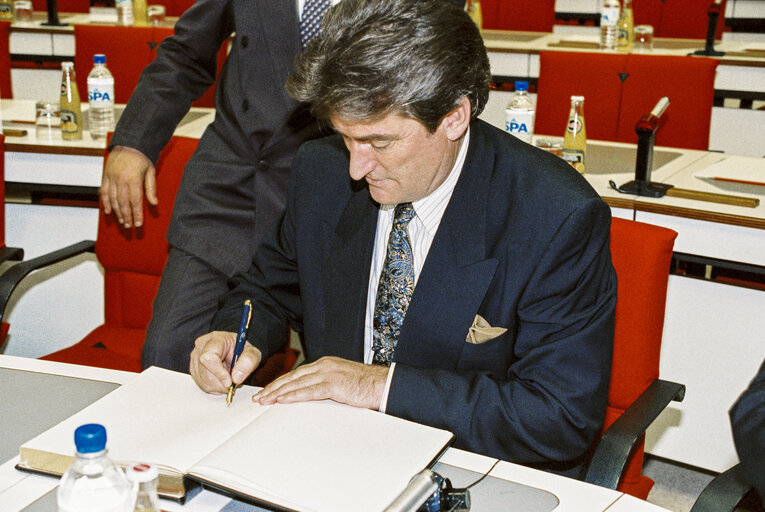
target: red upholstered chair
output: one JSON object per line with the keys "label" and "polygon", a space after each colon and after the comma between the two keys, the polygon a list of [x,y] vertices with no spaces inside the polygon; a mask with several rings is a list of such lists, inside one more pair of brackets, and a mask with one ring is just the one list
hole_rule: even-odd
{"label": "red upholstered chair", "polygon": [[483,28],[490,29],[544,32],[551,32],[555,16],[555,0],[481,0],[481,6],[483,18]]}
{"label": "red upholstered chair", "polygon": [[74,31],[76,48],[74,61],[78,87],[81,97],[85,102],[87,97],[87,76],[93,66],[93,54],[102,53],[107,56],[107,66],[115,78],[115,102],[126,104],[137,83],[144,68],[153,60],[154,51],[150,43],[154,42],[154,27],[113,26],[95,25],[74,25]]}
{"label": "red upholstered chair", "polygon": [[683,56],[663,56],[630,54],[627,59],[627,76],[622,87],[617,142],[637,143],[637,137],[634,127],[641,117],[650,111],[661,97],[668,96],[671,104],[662,117],[660,127],[656,133],[655,141],[656,145],[692,149],[707,150],[709,145],[709,134],[714,95],[715,72],[719,61],[715,59]]}
{"label": "red upholstered chair", "polygon": [[563,137],[570,107],[570,95],[585,95],[585,123],[588,138],[602,140],[616,140],[619,117],[619,104],[622,82],[619,74],[626,70],[627,54],[553,51],[540,51],[540,70],[537,89],[537,101],[535,125],[535,133]]}
{"label": "red upholstered chair", "polygon": [[668,279],[673,246],[676,233],[666,228],[638,222],[616,218],[612,220],[610,248],[618,282],[614,347],[608,402],[604,431],[592,457],[586,478],[589,482],[620,490],[645,500],[654,482],[642,474],[644,431],[670,401],[683,399],[684,386],[659,379],[659,362]]}
{"label": "red upholstered chair", "polygon": [[[157,163],[157,190],[159,202],[157,206],[144,205],[145,224],[139,229],[125,231],[115,221],[113,216],[100,213],[97,240],[81,242],[55,252],[17,264],[0,277],[0,311],[3,311],[11,292],[18,282],[31,271],[87,251],[94,251],[104,270],[105,322],[76,344],[43,357],[43,359],[130,371],[141,371],[141,352],[152,311],[152,305],[167,257],[168,247],[165,235],[173,207],[176,192],[186,163],[197,146],[198,140],[182,137],[173,137],[162,153]],[[284,373],[294,365],[297,353],[287,348],[267,361],[258,373],[271,377]]]}
{"label": "red upholstered chair", "polygon": [[4,98],[8,99],[13,97],[12,92],[10,72],[9,28],[11,23],[7,21],[0,21],[0,98]]}

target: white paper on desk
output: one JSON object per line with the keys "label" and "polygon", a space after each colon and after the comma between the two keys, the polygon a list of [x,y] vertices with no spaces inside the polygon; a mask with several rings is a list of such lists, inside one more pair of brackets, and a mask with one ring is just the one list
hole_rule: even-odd
{"label": "white paper on desk", "polygon": [[733,182],[765,186],[765,159],[753,157],[735,156],[729,156],[724,158],[720,161],[694,173],[694,177],[701,179],[729,181]]}

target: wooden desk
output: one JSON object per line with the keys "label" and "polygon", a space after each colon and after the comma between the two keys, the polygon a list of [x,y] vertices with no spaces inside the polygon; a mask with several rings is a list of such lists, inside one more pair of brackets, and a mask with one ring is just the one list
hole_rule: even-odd
{"label": "wooden desk", "polygon": [[[499,462],[491,472],[489,477],[471,491],[474,512],[486,512],[517,507],[530,512],[554,510],[558,512],[589,510],[593,511],[613,510],[616,505],[621,510],[660,512],[664,509],[624,495],[619,492],[506,462]],[[0,460],[0,495],[3,511],[55,511],[54,491],[58,479],[19,472],[13,468],[16,456],[7,461]],[[25,379],[35,381],[61,377],[84,379],[102,390],[86,402],[127,381],[136,374],[0,355],[0,378],[12,378],[14,372],[23,370]],[[441,458],[435,470],[452,479],[456,486],[466,485],[490,469],[497,460],[456,449],[449,449]],[[162,510],[248,510],[257,511],[261,508],[238,503],[205,490],[185,506],[162,500]],[[19,407],[19,415],[34,414],[34,407]],[[35,436],[34,427],[28,425],[29,432],[20,434],[20,438]],[[26,418],[6,418],[11,425]],[[15,396],[9,396],[5,401],[12,401]]]}

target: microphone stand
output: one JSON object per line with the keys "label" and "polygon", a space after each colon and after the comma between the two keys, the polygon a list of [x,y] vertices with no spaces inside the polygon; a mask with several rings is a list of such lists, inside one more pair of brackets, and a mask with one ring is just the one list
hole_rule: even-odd
{"label": "microphone stand", "polygon": [[653,156],[655,133],[658,128],[659,120],[669,104],[669,98],[663,97],[657,103],[652,111],[644,116],[636,123],[635,128],[638,138],[638,142],[635,171],[635,179],[617,187],[614,182],[610,181],[611,187],[622,193],[650,197],[663,197],[672,185],[651,182],[651,175],[653,163]]}
{"label": "microphone stand", "polygon": [[719,56],[723,56],[725,52],[716,51],[714,48],[717,24],[720,15],[722,11],[722,0],[716,0],[709,6],[708,13],[708,23],[705,48],[704,50],[697,50],[690,55],[711,56],[715,57]]}
{"label": "microphone stand", "polygon": [[40,24],[46,26],[66,26],[68,23],[63,23],[59,21],[58,14],[57,0],[46,0],[47,7],[48,21]]}

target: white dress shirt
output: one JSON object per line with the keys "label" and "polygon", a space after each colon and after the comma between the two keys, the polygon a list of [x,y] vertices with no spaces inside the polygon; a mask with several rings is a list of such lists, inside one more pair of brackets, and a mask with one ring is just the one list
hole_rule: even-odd
{"label": "white dress shirt", "polygon": [[[430,248],[463,167],[468,147],[470,131],[468,127],[462,141],[454,164],[449,174],[443,183],[429,195],[413,203],[415,214],[407,226],[413,253],[414,265],[414,283],[415,287]],[[372,349],[373,331],[373,319],[378,285],[386,256],[388,240],[392,228],[395,205],[380,205],[379,209],[375,241],[372,258],[367,298],[364,335],[364,363],[372,364],[374,353]],[[389,390],[395,366],[392,362],[389,372],[380,408],[380,412],[385,412]]]}

